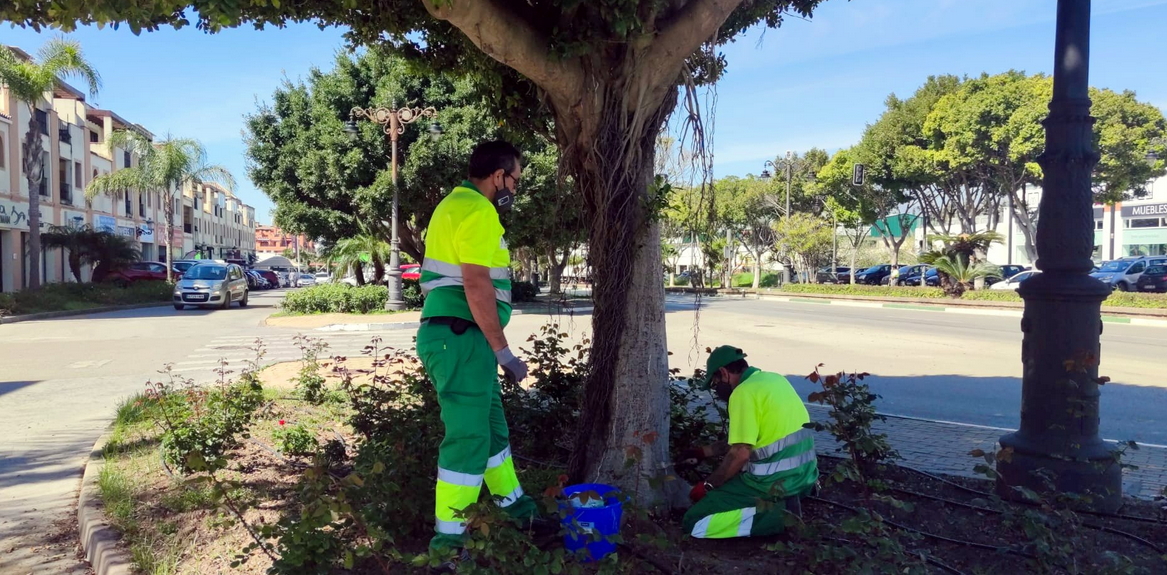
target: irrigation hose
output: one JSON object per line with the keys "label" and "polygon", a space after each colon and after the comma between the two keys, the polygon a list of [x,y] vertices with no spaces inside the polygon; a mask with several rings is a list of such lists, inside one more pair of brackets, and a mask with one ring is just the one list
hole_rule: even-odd
{"label": "irrigation hose", "polygon": [[[929,555],[922,555],[925,561],[945,571],[954,575],[964,575],[962,572],[936,559]],[[856,545],[856,543],[844,538],[828,537],[825,539],[851,546]]]}

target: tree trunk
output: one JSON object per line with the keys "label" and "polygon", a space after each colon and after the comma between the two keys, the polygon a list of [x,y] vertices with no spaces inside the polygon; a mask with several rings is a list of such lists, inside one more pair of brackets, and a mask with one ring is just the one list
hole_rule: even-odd
{"label": "tree trunk", "polygon": [[366,285],[364,274],[364,270],[363,265],[358,259],[353,265],[354,274],[354,278],[357,286],[362,286]]}
{"label": "tree trunk", "polygon": [[570,252],[570,248],[565,248],[562,258],[557,257],[556,250],[552,249],[547,256],[549,260],[547,281],[549,288],[549,293],[553,295],[563,294],[562,283],[562,278],[563,272],[567,265]]}
{"label": "tree trunk", "polygon": [[752,286],[755,290],[760,287],[760,283],[762,272],[760,263],[761,259],[759,256],[755,256],[755,261],[753,279]]}
{"label": "tree trunk", "polygon": [[43,148],[40,129],[40,123],[37,118],[35,105],[29,105],[30,119],[22,150],[23,154],[22,163],[28,184],[29,202],[28,220],[29,230],[29,243],[26,247],[28,254],[28,288],[33,291],[41,286],[41,222],[39,185],[43,177]]}
{"label": "tree trunk", "polygon": [[559,148],[579,150],[565,156],[583,194],[589,222],[589,259],[593,272],[593,343],[580,420],[567,474],[574,480],[589,480],[616,485],[646,506],[685,498],[678,481],[660,481],[671,472],[669,458],[669,376],[664,318],[664,288],[659,278],[662,267],[660,224],[644,212],[649,205],[648,190],[654,178],[654,151],[659,130],[676,102],[676,91],[654,110],[622,113],[615,111],[637,106],[635,96],[621,97],[621,92],[599,82],[594,95],[581,99],[585,102],[556,121]]}
{"label": "tree trunk", "polygon": [[78,250],[69,250],[67,258],[70,270],[77,283],[82,283],[82,279],[80,251]]}
{"label": "tree trunk", "polygon": [[168,189],[164,195],[166,203],[164,207],[164,213],[166,220],[165,225],[166,235],[164,242],[166,253],[164,261],[166,266],[167,274],[167,281],[171,283],[175,281],[173,274],[173,237],[175,209],[175,199],[173,193]]}

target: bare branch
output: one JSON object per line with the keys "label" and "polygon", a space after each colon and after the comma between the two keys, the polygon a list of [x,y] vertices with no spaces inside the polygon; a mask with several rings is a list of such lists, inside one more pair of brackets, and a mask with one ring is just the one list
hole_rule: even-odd
{"label": "bare branch", "polygon": [[732,12],[740,6],[744,0],[692,0],[686,4],[675,14],[662,23],[660,32],[647,51],[643,61],[652,63],[654,77],[649,84],[655,86],[678,74],[685,60],[690,56],[723,25]]}
{"label": "bare branch", "polygon": [[432,17],[448,22],[462,32],[484,53],[521,74],[549,93],[553,100],[562,102],[576,98],[583,88],[583,71],[577,61],[558,60],[551,54],[550,41],[519,17],[511,12],[496,0],[422,0]]}

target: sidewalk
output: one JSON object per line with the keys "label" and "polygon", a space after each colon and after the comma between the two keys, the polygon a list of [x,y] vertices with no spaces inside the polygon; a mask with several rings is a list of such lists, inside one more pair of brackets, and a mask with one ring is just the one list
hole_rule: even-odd
{"label": "sidewalk", "polygon": [[[1013,431],[1007,429],[888,415],[885,422],[875,422],[873,428],[876,432],[887,433],[890,444],[900,453],[902,465],[928,472],[984,479],[972,469],[984,460],[967,455],[971,450],[979,448],[987,452],[994,450],[1001,435]],[[1157,495],[1162,495],[1167,487],[1167,447],[1140,445],[1138,450],[1127,451],[1123,461],[1139,468],[1124,470],[1123,479],[1124,495],[1150,499]],[[827,432],[816,432],[816,445],[820,453],[837,455],[835,440]],[[812,419],[818,421],[826,419],[829,407],[807,404]]]}

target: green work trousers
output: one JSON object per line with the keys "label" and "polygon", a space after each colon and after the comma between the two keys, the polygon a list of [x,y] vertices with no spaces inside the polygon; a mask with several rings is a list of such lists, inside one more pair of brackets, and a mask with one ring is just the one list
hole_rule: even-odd
{"label": "green work trousers", "polygon": [[491,494],[512,518],[529,518],[537,515],[537,507],[533,499],[525,495],[518,481],[510,451],[508,430],[502,406],[496,358],[483,333],[476,327],[471,327],[461,334],[455,334],[450,326],[424,322],[418,332],[417,350],[427,373],[436,386],[445,435],[439,449],[438,470],[435,498],[436,533],[430,547],[437,549],[455,548],[463,542],[466,526],[459,512],[478,500],[484,480]]}
{"label": "green work trousers", "polygon": [[744,483],[740,473],[718,488],[710,491],[687,511],[683,519],[683,529],[692,536],[698,538],[723,538],[770,535],[783,532],[788,499],[774,496]]}

